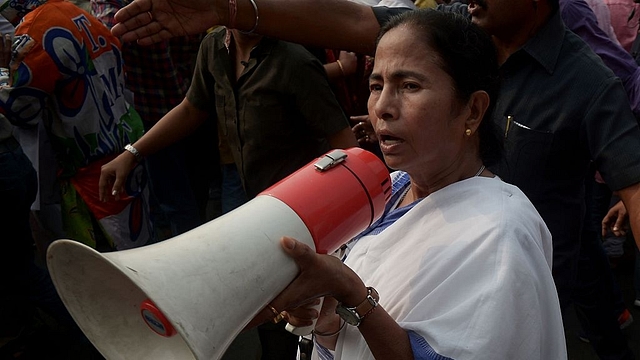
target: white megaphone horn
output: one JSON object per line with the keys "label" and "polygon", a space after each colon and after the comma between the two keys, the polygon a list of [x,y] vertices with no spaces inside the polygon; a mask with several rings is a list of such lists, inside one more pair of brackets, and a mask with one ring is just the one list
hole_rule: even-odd
{"label": "white megaphone horn", "polygon": [[294,261],[281,249],[279,241],[282,236],[291,236],[322,253],[332,252],[380,217],[391,192],[391,185],[387,168],[375,155],[358,148],[335,150],[314,161],[260,194],[254,199],[234,211],[181,235],[159,243],[139,248],[102,254],[76,241],[56,240],[48,249],[47,262],[55,287],[75,321],[99,351],[108,359],[140,360],[149,359],[218,359],[244,327],[297,276],[298,269]]}

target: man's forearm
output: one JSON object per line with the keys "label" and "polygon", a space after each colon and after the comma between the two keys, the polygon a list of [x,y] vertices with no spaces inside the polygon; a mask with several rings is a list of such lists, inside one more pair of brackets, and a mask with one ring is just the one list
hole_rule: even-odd
{"label": "man's forearm", "polygon": [[[299,0],[259,0],[257,4],[259,11],[259,22],[256,32],[264,35],[302,44],[326,48],[352,51],[358,53],[373,54],[375,47],[375,42],[379,29],[379,25],[371,7],[344,0],[325,0],[321,1]],[[255,24],[255,12],[249,0],[237,0],[237,6],[236,27],[240,29],[252,29]],[[216,0],[216,6],[221,14],[226,11],[227,1]]]}
{"label": "man's forearm", "polygon": [[141,138],[135,144],[136,149],[144,156],[150,155],[183,138],[190,134],[208,118],[208,113],[196,108],[186,99],[168,113],[161,119]]}

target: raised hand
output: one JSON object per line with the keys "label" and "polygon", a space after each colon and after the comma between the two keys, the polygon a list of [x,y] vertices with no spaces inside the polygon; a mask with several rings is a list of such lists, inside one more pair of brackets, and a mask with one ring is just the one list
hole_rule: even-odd
{"label": "raised hand", "polygon": [[[137,41],[141,45],[147,45],[166,40],[172,37],[202,33],[212,26],[221,23],[228,15],[228,4],[226,0],[136,0],[117,12],[115,18],[118,23],[111,29],[114,35],[120,37],[123,42]],[[219,6],[224,12],[216,8],[216,3],[220,3]]]}

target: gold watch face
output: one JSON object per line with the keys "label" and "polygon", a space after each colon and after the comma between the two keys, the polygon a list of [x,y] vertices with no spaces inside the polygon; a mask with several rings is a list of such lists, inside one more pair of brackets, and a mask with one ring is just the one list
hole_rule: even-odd
{"label": "gold watch face", "polygon": [[356,313],[355,308],[347,308],[343,306],[340,305],[336,307],[336,314],[337,314],[347,323],[354,326],[358,326],[359,325],[361,320],[358,314]]}

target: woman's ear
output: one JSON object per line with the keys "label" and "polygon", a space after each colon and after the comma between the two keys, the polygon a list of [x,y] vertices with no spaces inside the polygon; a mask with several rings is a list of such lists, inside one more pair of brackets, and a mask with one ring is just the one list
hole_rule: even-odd
{"label": "woman's ear", "polygon": [[471,94],[468,102],[468,106],[470,111],[465,123],[467,129],[471,129],[472,132],[475,133],[481,122],[489,105],[490,100],[487,92],[480,90]]}

